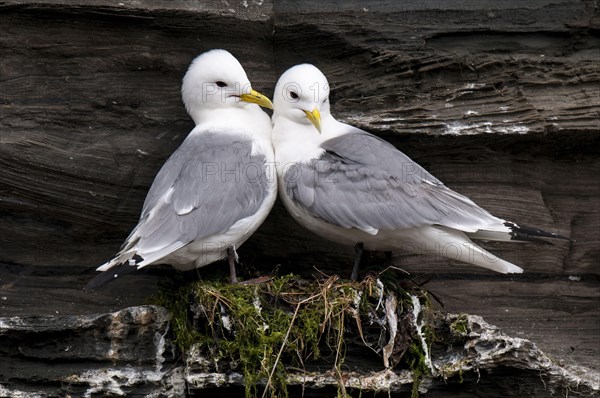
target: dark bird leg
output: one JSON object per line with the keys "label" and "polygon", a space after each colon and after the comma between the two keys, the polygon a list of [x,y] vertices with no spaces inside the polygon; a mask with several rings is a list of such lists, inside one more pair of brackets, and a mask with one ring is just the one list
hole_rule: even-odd
{"label": "dark bird leg", "polygon": [[229,265],[230,277],[230,282],[233,284],[237,284],[238,282],[236,274],[236,263],[239,257],[234,247],[232,246],[231,246],[227,248],[227,256]]}
{"label": "dark bird leg", "polygon": [[352,272],[350,278],[351,281],[356,281],[358,277],[358,270],[363,252],[363,248],[364,246],[362,242],[357,242],[354,247],[355,251],[355,255],[353,267]]}
{"label": "dark bird leg", "polygon": [[391,267],[393,265],[392,256],[392,252],[390,251],[385,251],[384,253],[385,257],[384,261],[384,265],[387,269],[387,267]]}

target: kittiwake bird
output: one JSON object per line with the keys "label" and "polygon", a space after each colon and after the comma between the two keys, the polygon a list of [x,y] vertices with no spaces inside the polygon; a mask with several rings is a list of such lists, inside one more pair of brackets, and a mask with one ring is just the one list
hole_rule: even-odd
{"label": "kittiwake bird", "polygon": [[566,238],[557,234],[526,227],[495,217],[466,197],[446,187],[443,183],[389,143],[367,132],[336,120],[330,113],[328,81],[320,70],[309,64],[301,64],[288,69],[279,79],[274,92],[273,136],[280,197],[284,205],[296,221],[319,236],[341,244],[354,245],[356,253],[351,279],[356,280],[362,250],[384,251],[389,260],[392,251],[402,250],[420,254],[433,254],[458,260],[502,273],[522,273],[521,268],[490,253],[474,243],[471,239],[493,241],[518,241],[541,240],[537,237]]}
{"label": "kittiwake bird", "polygon": [[236,282],[235,263],[237,259],[236,251],[264,221],[273,206],[277,193],[277,184],[274,167],[274,155],[271,140],[272,127],[270,117],[258,107],[272,108],[271,100],[253,89],[243,68],[236,58],[225,50],[213,50],[204,53],[193,60],[182,82],[182,98],[186,108],[196,125],[181,145],[169,158],[157,174],[145,200],[139,221],[115,257],[96,269],[103,272],[88,284],[87,288],[95,288],[121,275],[154,263],[167,263],[179,270],[190,270],[227,258],[229,262],[231,282]]}

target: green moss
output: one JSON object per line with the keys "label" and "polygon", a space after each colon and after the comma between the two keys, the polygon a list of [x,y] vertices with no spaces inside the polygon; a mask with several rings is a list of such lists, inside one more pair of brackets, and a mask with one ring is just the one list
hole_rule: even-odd
{"label": "green moss", "polygon": [[419,398],[419,388],[421,379],[424,375],[428,375],[430,372],[425,360],[425,354],[422,346],[419,341],[414,341],[410,346],[408,351],[406,355],[406,360],[413,375],[413,383],[412,387],[411,398]]}
{"label": "green moss", "polygon": [[468,332],[468,328],[467,315],[465,314],[460,314],[457,319],[450,324],[450,330],[453,336],[458,337],[463,337],[467,336]]}
{"label": "green moss", "polygon": [[[349,331],[362,335],[361,316],[365,324],[379,311],[377,316],[381,316],[382,307],[377,308],[380,299],[381,285],[376,278],[368,278],[361,282],[343,282],[334,277],[311,281],[304,281],[292,275],[274,278],[267,283],[256,285],[230,284],[217,281],[201,281],[179,286],[175,283],[164,287],[151,301],[155,304],[164,306],[171,312],[173,333],[177,344],[185,354],[193,345],[197,347],[202,355],[212,358],[216,366],[229,366],[224,371],[237,369],[244,374],[247,398],[258,396],[258,385],[266,385],[268,395],[287,397],[286,379],[287,373],[286,367],[304,368],[307,362],[317,360],[325,356],[333,361],[333,368],[340,379],[338,397],[348,396],[342,381],[342,369],[346,353],[345,334]],[[429,373],[419,338],[412,341],[404,360],[417,378]],[[395,284],[391,288],[400,299],[398,311],[411,310],[410,295]],[[389,295],[390,288],[384,288]]]}
{"label": "green moss", "polygon": [[176,286],[179,281],[169,281],[161,286],[159,292],[150,298],[149,303],[162,306],[168,309],[171,315],[171,327],[175,337],[174,342],[183,350],[190,348],[194,342],[201,340],[203,336],[194,329],[190,320],[189,306],[192,290],[192,285],[180,287]]}

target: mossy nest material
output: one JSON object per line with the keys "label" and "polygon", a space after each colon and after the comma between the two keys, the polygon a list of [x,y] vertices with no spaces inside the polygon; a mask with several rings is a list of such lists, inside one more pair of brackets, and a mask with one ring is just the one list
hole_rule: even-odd
{"label": "mossy nest material", "polygon": [[[431,372],[430,348],[434,335],[425,318],[432,318],[429,298],[425,291],[414,285],[409,289],[400,288],[398,283],[383,283],[379,277],[370,276],[359,282],[342,281],[336,276],[322,276],[313,280],[305,280],[292,275],[273,278],[262,284],[232,284],[215,281],[199,281],[179,287],[167,287],[153,299],[154,303],[164,306],[172,313],[172,325],[176,343],[184,353],[192,349],[213,362],[209,366],[211,371],[243,373],[247,397],[258,396],[258,386],[264,387],[262,396],[287,396],[286,381],[287,370],[332,369],[341,381],[342,371],[350,368],[345,364],[346,356],[351,354],[361,358],[373,357],[385,368],[403,367],[411,370],[415,379]],[[343,383],[339,382],[339,396],[347,396]]]}

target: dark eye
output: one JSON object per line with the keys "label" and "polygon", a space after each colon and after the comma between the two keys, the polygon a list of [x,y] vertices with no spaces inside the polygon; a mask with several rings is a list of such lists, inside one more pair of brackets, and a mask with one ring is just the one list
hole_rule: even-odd
{"label": "dark eye", "polygon": [[323,102],[325,103],[329,101],[329,99],[330,98],[326,97]]}
{"label": "dark eye", "polygon": [[297,93],[293,91],[290,92],[290,97],[293,99],[298,99],[299,97]]}
{"label": "dark eye", "polygon": [[217,81],[216,84],[218,87],[223,88],[221,87],[225,87],[228,85],[225,82],[221,81]]}

